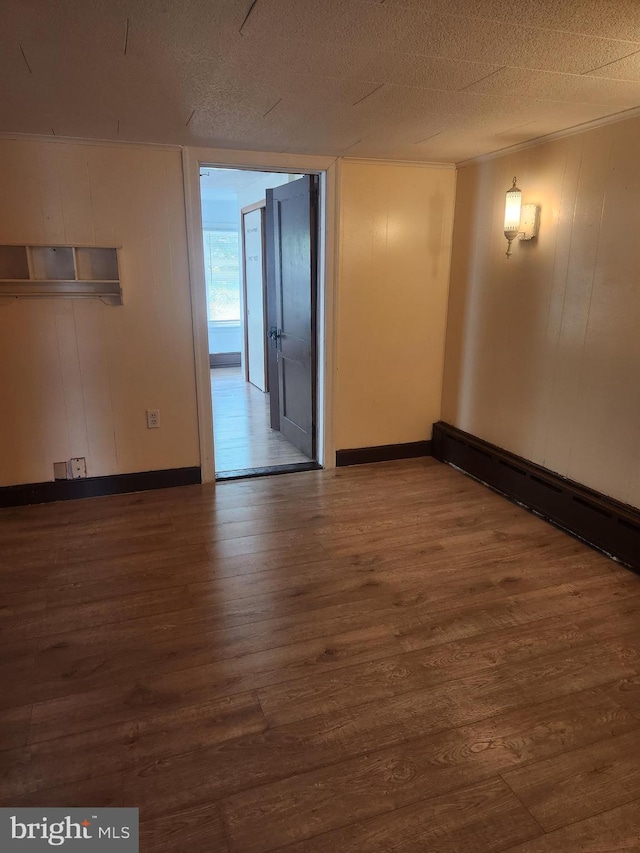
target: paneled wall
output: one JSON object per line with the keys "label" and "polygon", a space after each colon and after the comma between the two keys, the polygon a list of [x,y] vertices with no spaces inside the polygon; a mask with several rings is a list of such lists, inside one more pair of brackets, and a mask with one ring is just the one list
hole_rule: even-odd
{"label": "paneled wall", "polygon": [[455,183],[454,169],[347,161],[341,162],[339,193],[340,220],[337,319],[336,448],[343,449],[418,441],[430,438],[432,423],[440,418],[444,342]]}
{"label": "paneled wall", "polygon": [[[444,420],[552,470],[634,506],[640,506],[640,174],[638,163],[640,119],[635,118],[460,169],[458,176],[443,401]],[[516,174],[525,201],[541,205],[540,238],[530,243],[515,243],[512,259],[505,258],[506,242],[501,234],[505,192]]]}
{"label": "paneled wall", "polygon": [[[193,351],[180,150],[153,147],[0,140],[0,243],[121,245],[121,272],[124,306],[112,307],[95,300],[19,299],[0,303],[0,486],[53,480],[53,462],[86,456],[88,476],[191,466],[199,463]],[[161,429],[146,429],[146,408],[160,409]]]}

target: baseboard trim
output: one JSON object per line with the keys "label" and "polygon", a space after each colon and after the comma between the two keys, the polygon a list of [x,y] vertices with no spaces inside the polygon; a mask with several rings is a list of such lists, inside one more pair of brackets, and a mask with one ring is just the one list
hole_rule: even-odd
{"label": "baseboard trim", "polygon": [[0,507],[13,507],[34,504],[78,499],[197,484],[201,483],[201,467],[189,467],[187,468],[168,469],[72,480],[61,480],[39,483],[9,486],[0,488]]}
{"label": "baseboard trim", "polygon": [[226,353],[209,353],[209,362],[210,368],[224,367],[237,366],[241,366],[241,352],[230,352]]}
{"label": "baseboard trim", "polygon": [[336,466],[341,467],[362,464],[366,464],[418,457],[430,456],[432,452],[432,441],[427,440],[415,442],[339,450],[336,451]]}
{"label": "baseboard trim", "polygon": [[433,428],[433,456],[440,461],[449,463],[600,551],[616,559],[636,571],[640,571],[640,511],[573,481],[445,423],[439,422]]}

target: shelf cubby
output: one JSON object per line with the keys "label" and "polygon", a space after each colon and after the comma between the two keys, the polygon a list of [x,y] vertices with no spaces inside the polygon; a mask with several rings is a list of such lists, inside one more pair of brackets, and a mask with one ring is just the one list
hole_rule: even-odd
{"label": "shelf cubby", "polygon": [[26,279],[30,279],[29,267],[26,247],[22,246],[0,246],[0,280]]}
{"label": "shelf cubby", "polygon": [[21,246],[0,246],[0,297],[45,297],[98,298],[110,305],[122,305],[122,296],[119,273],[118,249],[114,247],[97,247],[25,245]]}

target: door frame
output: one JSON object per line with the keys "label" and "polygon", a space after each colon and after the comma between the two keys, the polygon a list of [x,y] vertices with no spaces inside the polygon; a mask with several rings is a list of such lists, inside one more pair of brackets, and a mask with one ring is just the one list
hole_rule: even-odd
{"label": "door frame", "polygon": [[323,468],[335,468],[334,408],[337,275],[338,257],[338,159],[334,157],[183,147],[182,153],[185,208],[194,348],[195,373],[202,482],[215,482],[215,467],[213,417],[208,346],[206,290],[203,244],[200,184],[200,168],[217,167],[300,174],[318,174],[319,186],[317,373],[316,419],[318,462]]}
{"label": "door frame", "polygon": [[262,292],[263,314],[263,328],[264,373],[263,380],[266,390],[268,389],[266,318],[267,304],[266,281],[265,238],[265,219],[264,212],[266,208],[266,200],[262,200],[242,208],[240,212],[241,225],[242,283],[241,281],[244,358],[243,360],[245,381],[249,383],[249,345],[247,299],[246,264],[245,231],[245,215],[260,210],[261,245],[262,263]]}

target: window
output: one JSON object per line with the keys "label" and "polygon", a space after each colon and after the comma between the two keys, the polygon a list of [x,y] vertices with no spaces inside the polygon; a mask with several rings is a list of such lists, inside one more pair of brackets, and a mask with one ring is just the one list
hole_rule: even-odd
{"label": "window", "polygon": [[240,322],[241,317],[240,308],[239,236],[237,231],[221,230],[204,230],[203,234],[208,318],[211,322]]}

